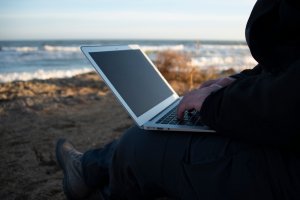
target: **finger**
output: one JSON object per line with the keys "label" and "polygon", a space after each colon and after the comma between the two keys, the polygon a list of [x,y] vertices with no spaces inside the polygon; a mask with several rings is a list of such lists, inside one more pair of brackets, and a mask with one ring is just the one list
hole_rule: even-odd
{"label": "finger", "polygon": [[186,109],[186,104],[190,101],[191,95],[192,97],[195,92],[195,90],[191,90],[193,91],[188,92],[181,100],[177,107],[177,117],[178,119],[182,119],[183,116]]}
{"label": "finger", "polygon": [[178,119],[182,119],[184,116],[185,111],[190,110],[198,109],[196,108],[199,106],[195,105],[196,104],[192,101],[191,101],[185,100],[187,101],[182,101],[184,102],[180,103],[177,109],[177,117]]}
{"label": "finger", "polygon": [[185,109],[186,103],[182,101],[181,101],[178,106],[177,109],[177,117],[178,119],[182,119],[186,108]]}
{"label": "finger", "polygon": [[180,103],[177,108],[177,117],[178,119],[182,119],[184,116],[184,112],[188,109],[189,101],[189,96],[185,96]]}

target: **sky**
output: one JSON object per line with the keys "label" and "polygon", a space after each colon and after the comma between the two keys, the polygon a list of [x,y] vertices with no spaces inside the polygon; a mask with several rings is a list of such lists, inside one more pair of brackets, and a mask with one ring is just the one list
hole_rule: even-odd
{"label": "sky", "polygon": [[229,40],[244,40],[244,30],[249,16],[256,0],[46,0],[0,0],[0,40],[20,40],[67,39],[172,39]]}

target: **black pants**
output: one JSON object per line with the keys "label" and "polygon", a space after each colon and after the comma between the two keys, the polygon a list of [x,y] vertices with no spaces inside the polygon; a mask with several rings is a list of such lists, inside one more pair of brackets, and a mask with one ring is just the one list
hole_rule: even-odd
{"label": "black pants", "polygon": [[207,135],[201,135],[197,133],[187,133],[144,131],[134,126],[126,132],[120,140],[116,140],[102,149],[91,150],[85,153],[82,162],[86,183],[92,188],[100,188],[106,191],[110,199],[153,199],[166,196],[175,199],[191,200],[196,199],[206,200],[219,199],[225,200],[256,199],[300,199],[300,159],[298,154],[288,151],[237,142],[222,137]]}

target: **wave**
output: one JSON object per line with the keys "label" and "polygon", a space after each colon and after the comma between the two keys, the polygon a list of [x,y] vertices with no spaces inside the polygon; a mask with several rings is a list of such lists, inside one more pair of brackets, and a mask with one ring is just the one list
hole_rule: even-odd
{"label": "wave", "polygon": [[79,74],[81,74],[93,71],[93,69],[91,68],[80,68],[82,69],[62,70],[53,70],[49,71],[41,70],[42,69],[32,72],[18,72],[4,73],[0,74],[0,82],[5,83],[3,82],[22,81],[26,81],[34,79],[41,79],[43,80],[53,78],[69,78]]}
{"label": "wave", "polygon": [[232,68],[236,71],[240,71],[246,69],[250,69],[257,65],[257,61],[251,56],[244,56],[240,57],[234,56],[230,56],[222,57],[218,56],[214,56],[212,57],[208,57],[192,58],[191,63],[191,65],[198,67],[205,70],[208,69],[213,68],[216,70],[227,70]]}
{"label": "wave", "polygon": [[[191,45],[186,46],[182,44],[177,44],[179,45],[140,45],[141,49],[146,52],[156,52],[168,50],[179,51],[195,51],[200,50],[204,51],[211,50],[229,50],[227,49],[234,50],[246,50],[248,49],[247,45],[201,45],[197,46]],[[12,46],[8,47],[4,46],[0,48],[1,51],[16,52],[24,52],[22,53],[31,52],[41,51],[50,52],[69,52],[73,53],[80,52],[80,48],[78,44],[78,46],[68,46],[50,45],[46,44],[48,45],[36,46]]]}
{"label": "wave", "polygon": [[243,44],[239,45],[208,45],[204,44],[206,45],[199,45],[198,48],[209,49],[209,50],[214,49],[220,49],[227,50],[225,49],[241,50],[248,50],[249,48],[248,46]]}
{"label": "wave", "polygon": [[[81,70],[86,67],[88,63],[81,52],[79,47],[82,42],[70,43],[53,43],[39,42],[37,43],[4,43],[0,46],[0,82],[6,82],[18,80],[22,80],[56,78],[70,77],[71,76],[89,71]],[[152,43],[140,43],[141,49],[147,53],[151,60],[155,60],[158,52],[169,50],[187,52],[192,58],[191,64],[202,69],[208,69],[213,68],[217,70],[225,70],[231,68],[235,69],[237,71],[248,68],[253,68],[257,63],[252,57],[248,47],[246,44],[232,44],[228,45],[224,44],[211,44],[188,42],[182,42],[166,43],[160,43],[156,42]],[[70,66],[76,66],[76,68],[72,70],[66,70]],[[1,68],[8,71],[4,72],[1,72]],[[35,72],[31,72],[34,68]]]}
{"label": "wave", "polygon": [[184,50],[184,45],[180,44],[181,45],[165,45],[149,46],[140,46],[143,51],[147,52],[152,51],[156,52],[157,51],[163,51],[167,50],[180,51]]}
{"label": "wave", "polygon": [[[24,46],[16,47],[18,46],[6,47],[1,47],[1,51],[14,52],[24,52],[22,53],[31,52],[41,51],[52,52],[80,52],[80,47],[78,46],[62,46],[48,45],[44,45],[40,47],[36,46],[33,47],[29,46]],[[141,49],[146,52],[149,51],[155,51],[153,52],[168,50],[181,51],[185,49],[184,45],[162,45],[144,46],[142,44]]]}
{"label": "wave", "polygon": [[22,52],[26,53],[27,52],[31,52],[38,51],[39,48],[37,47],[21,46],[23,47],[1,47],[1,51],[16,52]]}
{"label": "wave", "polygon": [[45,51],[49,51],[52,52],[56,51],[63,52],[80,52],[80,50],[79,46],[58,46],[44,45],[43,47]]}
{"label": "wave", "polygon": [[40,47],[36,46],[22,46],[18,47],[18,46],[5,47],[1,47],[1,51],[6,52],[19,52],[23,53],[32,52],[42,51],[51,52],[80,52],[80,50],[79,46],[56,46],[48,45],[44,45]]}

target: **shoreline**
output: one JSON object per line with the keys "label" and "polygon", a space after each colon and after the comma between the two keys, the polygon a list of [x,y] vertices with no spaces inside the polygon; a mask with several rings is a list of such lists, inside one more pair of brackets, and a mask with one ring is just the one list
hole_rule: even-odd
{"label": "shoreline", "polygon": [[0,42],[0,58],[1,62],[0,73],[0,82],[7,82],[17,80],[22,80],[26,81],[36,78],[48,79],[47,78],[69,77],[73,75],[94,70],[91,65],[81,52],[79,47],[84,44],[87,45],[119,45],[138,44],[153,62],[156,62],[157,55],[166,51],[172,51],[185,54],[190,57],[190,63],[201,70],[209,70],[212,68],[217,71],[222,71],[232,69],[239,71],[249,68],[253,68],[257,63],[252,57],[250,52],[248,46],[240,41],[234,41],[178,40],[88,40],[60,40],[44,41],[16,41]]}
{"label": "shoreline", "polygon": [[58,69],[47,71],[49,70],[40,69],[30,72],[4,72],[0,73],[0,83],[20,82],[25,81],[41,80],[54,79],[58,79],[71,78],[75,76],[82,75],[87,73],[94,72],[94,69],[91,67],[83,67],[85,68],[63,69]]}

